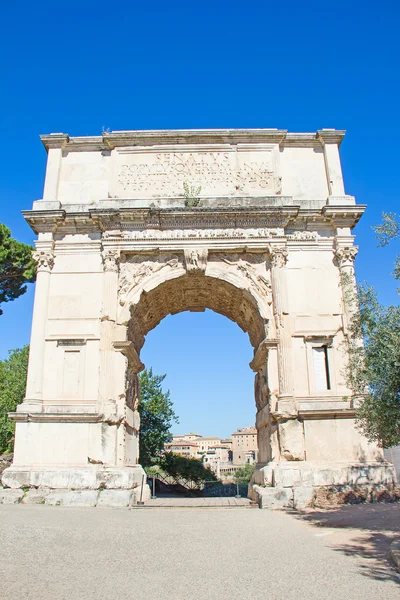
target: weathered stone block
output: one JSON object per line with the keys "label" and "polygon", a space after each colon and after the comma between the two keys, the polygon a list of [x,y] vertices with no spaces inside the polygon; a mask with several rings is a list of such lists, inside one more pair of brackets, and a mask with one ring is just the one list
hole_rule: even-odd
{"label": "weathered stone block", "polygon": [[260,508],[276,508],[293,507],[293,488],[281,488],[269,487],[263,488],[259,486],[253,486],[253,491],[256,501],[258,501]]}
{"label": "weathered stone block", "polygon": [[99,493],[97,490],[84,490],[68,491],[61,489],[63,490],[50,490],[45,499],[45,504],[55,506],[59,505],[64,506],[96,506]]}
{"label": "weathered stone block", "polygon": [[279,424],[279,433],[281,452],[282,456],[287,460],[295,461],[299,460],[300,461],[304,460],[304,453],[305,449],[303,424],[296,419],[293,419]]}
{"label": "weathered stone block", "polygon": [[129,490],[103,489],[105,490],[100,491],[97,506],[102,507],[126,507],[130,505],[134,497],[134,492],[131,490]]}
{"label": "weathered stone block", "polygon": [[[145,475],[144,471],[140,465],[134,467],[116,468],[108,468],[103,470],[99,470],[97,474],[97,481],[98,487],[103,487],[107,489],[120,489],[124,490],[136,488],[141,485],[143,475]],[[146,485],[146,476],[144,482]]]}
{"label": "weathered stone block", "polygon": [[293,490],[293,505],[295,509],[299,509],[304,508],[311,505],[315,492],[315,488],[309,487],[294,487]]}
{"label": "weathered stone block", "polygon": [[24,495],[24,491],[17,489],[10,489],[4,488],[0,490],[0,504],[18,504],[21,500]]}
{"label": "weathered stone block", "polygon": [[22,504],[44,504],[45,500],[48,495],[50,491],[49,489],[42,489],[32,489],[28,490],[24,496],[21,501]]}

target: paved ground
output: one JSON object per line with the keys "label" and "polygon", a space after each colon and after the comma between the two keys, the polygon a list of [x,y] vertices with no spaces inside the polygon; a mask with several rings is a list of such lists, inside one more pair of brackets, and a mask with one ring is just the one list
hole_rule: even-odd
{"label": "paved ground", "polygon": [[[400,597],[399,577],[379,554],[350,550],[349,546],[358,545],[357,538],[367,532],[366,513],[354,512],[363,529],[352,529],[353,519],[349,511],[340,524],[340,511],[313,511],[303,515],[239,508],[197,509],[166,508],[142,509],[91,509],[41,506],[1,505],[0,510],[0,597],[4,600],[101,600],[105,599],[166,600],[200,599],[213,600],[244,600],[256,598],[272,600],[393,600]],[[399,515],[398,506],[389,506],[383,524],[380,517],[375,516],[381,527],[389,528]],[[316,525],[327,515],[333,522]]]}
{"label": "paved ground", "polygon": [[146,508],[151,507],[151,508],[158,507],[191,508],[195,507],[199,508],[220,507],[250,507],[252,503],[249,499],[245,498],[227,497],[201,497],[195,498],[181,497],[183,498],[175,497],[156,497],[158,498],[146,501],[145,506]]}

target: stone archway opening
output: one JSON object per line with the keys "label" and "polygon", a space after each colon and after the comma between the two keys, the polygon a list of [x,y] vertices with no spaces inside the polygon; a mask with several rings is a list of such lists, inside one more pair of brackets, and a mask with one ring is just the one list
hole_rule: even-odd
{"label": "stone archway opening", "polygon": [[166,281],[147,293],[144,289],[138,301],[129,308],[131,317],[128,328],[128,340],[133,342],[135,349],[139,353],[144,343],[146,334],[158,325],[165,316],[187,311],[196,312],[204,312],[207,308],[225,316],[236,323],[244,331],[248,334],[251,345],[256,349],[266,336],[267,321],[263,319],[258,310],[254,299],[246,289],[240,289],[231,283],[214,277],[184,275],[174,279]]}
{"label": "stone archway opening", "polygon": [[126,376],[127,382],[126,398],[131,398],[138,395],[133,405],[137,406],[139,393],[138,374],[144,367],[139,356],[147,334],[156,327],[165,317],[187,311],[194,312],[203,312],[208,309],[226,317],[235,323],[247,334],[255,356],[249,366],[256,372],[254,389],[255,405],[257,415],[256,422],[259,451],[259,461],[265,464],[271,455],[270,432],[270,419],[259,418],[260,413],[267,411],[270,391],[268,387],[267,366],[267,351],[262,352],[268,332],[269,319],[262,315],[257,302],[257,298],[244,286],[240,287],[231,282],[221,278],[203,275],[183,274],[155,285],[152,289],[142,290],[140,294],[136,294],[133,302],[124,299],[124,309],[129,304],[129,318],[126,323],[127,333],[127,342],[134,349],[135,361],[128,361]]}

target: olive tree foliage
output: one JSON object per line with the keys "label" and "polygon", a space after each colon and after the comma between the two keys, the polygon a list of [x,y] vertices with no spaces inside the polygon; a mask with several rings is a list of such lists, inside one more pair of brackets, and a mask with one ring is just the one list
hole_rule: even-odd
{"label": "olive tree foliage", "polygon": [[[385,246],[395,239],[400,239],[400,218],[394,213],[382,213],[383,223],[374,228],[379,242],[379,246]],[[393,274],[397,280],[400,280],[400,254],[398,254],[395,261]]]}
{"label": "olive tree foliage", "polygon": [[8,358],[0,362],[0,453],[11,452],[13,451],[15,424],[8,418],[7,413],[15,411],[18,404],[22,403],[25,394],[29,353],[29,346],[24,346],[22,349],[10,350]]}
{"label": "olive tree foliage", "polygon": [[[381,447],[389,447],[400,444],[400,305],[383,306],[378,300],[375,290],[365,284],[354,287],[352,279],[345,275],[341,279],[346,302],[353,308],[349,329],[348,342],[349,361],[346,370],[347,382],[358,402],[359,406],[357,411],[358,425],[369,440],[377,442]],[[383,213],[383,224],[375,227],[380,245],[386,245],[393,239],[400,237],[400,224],[395,215]],[[397,257],[394,274],[396,278],[400,279],[400,257]]]}
{"label": "olive tree foliage", "polygon": [[36,275],[36,266],[32,256],[32,252],[33,248],[27,244],[21,243],[12,238],[10,229],[0,222],[0,316],[2,313],[1,304],[14,300],[25,293],[27,289],[26,283],[35,281]]}
{"label": "olive tree foliage", "polygon": [[238,482],[243,484],[248,483],[250,482],[254,473],[256,465],[254,464],[247,463],[235,471],[235,478]]}
{"label": "olive tree foliage", "polygon": [[140,398],[138,410],[141,419],[139,445],[140,461],[143,466],[151,465],[155,459],[159,456],[163,449],[165,443],[171,441],[172,437],[170,430],[173,423],[178,423],[178,418],[173,409],[173,403],[171,399],[169,390],[163,392],[162,383],[167,375],[155,375],[150,367],[139,374]]}

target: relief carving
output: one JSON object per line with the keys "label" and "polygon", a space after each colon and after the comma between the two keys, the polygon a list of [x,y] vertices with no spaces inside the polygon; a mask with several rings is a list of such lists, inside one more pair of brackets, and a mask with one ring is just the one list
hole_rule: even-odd
{"label": "relief carving", "polygon": [[320,236],[319,236],[318,232],[302,231],[296,231],[287,235],[287,239],[293,241],[316,241],[318,240]]}
{"label": "relief carving", "polygon": [[[266,298],[269,305],[272,301],[272,288],[271,283],[266,273],[262,274],[261,270],[265,270],[265,256],[257,254],[243,253],[245,254],[230,254],[228,255],[218,253],[214,255],[216,260],[221,260],[227,264],[235,267],[245,278],[249,280],[251,284],[262,296]],[[261,268],[256,269],[261,266]]]}
{"label": "relief carving", "polygon": [[287,261],[288,253],[287,249],[283,247],[273,246],[269,246],[269,253],[270,257],[271,267],[277,267],[281,268],[284,267]]}
{"label": "relief carving", "polygon": [[176,268],[179,264],[179,258],[175,255],[161,255],[157,256],[147,255],[136,255],[126,258],[121,264],[120,275],[119,292],[120,304],[124,305],[127,295],[138,285],[142,283],[144,279],[151,276],[165,268]]}
{"label": "relief carving", "polygon": [[208,250],[203,248],[198,249],[194,248],[192,249],[185,249],[184,254],[186,269],[188,274],[196,275],[200,274],[204,274],[206,269],[207,264]]}
{"label": "relief carving", "polygon": [[266,375],[262,372],[258,372],[255,376],[255,382],[254,387],[255,399],[257,410],[262,410],[269,402],[270,394]]}
{"label": "relief carving", "polygon": [[208,239],[218,239],[255,238],[271,238],[283,235],[283,228],[259,228],[255,227],[243,228],[233,228],[230,227],[226,228],[204,229],[190,228],[185,229],[179,228],[166,230],[144,229],[127,231],[121,231],[115,230],[106,232],[102,235],[104,239],[118,239],[139,241],[154,240]]}
{"label": "relief carving", "polygon": [[339,268],[346,267],[352,267],[355,259],[358,252],[358,247],[354,246],[350,246],[346,247],[339,247],[334,250],[334,257],[339,267]]}
{"label": "relief carving", "polygon": [[33,259],[36,263],[37,272],[45,271],[49,271],[53,268],[54,262],[54,253],[47,251],[33,251],[32,254]]}
{"label": "relief carving", "polygon": [[118,251],[110,249],[107,249],[102,251],[102,258],[105,272],[113,272],[118,273],[119,267],[120,256]]}

